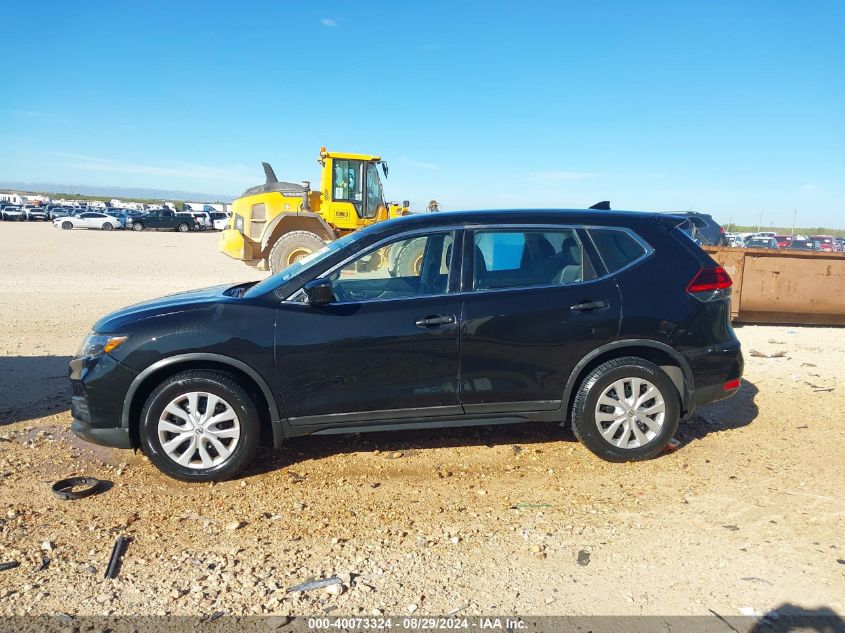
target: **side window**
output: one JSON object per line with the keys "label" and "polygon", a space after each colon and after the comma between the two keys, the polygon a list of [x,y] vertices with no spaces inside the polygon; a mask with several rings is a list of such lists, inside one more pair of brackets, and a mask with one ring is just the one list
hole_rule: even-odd
{"label": "side window", "polygon": [[646,254],[646,249],[627,232],[616,229],[589,229],[589,233],[603,262],[608,273],[612,273],[626,266]]}
{"label": "side window", "polygon": [[595,273],[588,259],[584,257],[583,247],[575,229],[540,229],[475,231],[474,236],[474,289],[495,289],[555,285],[575,283],[594,278]]}
{"label": "side window", "polygon": [[345,200],[359,202],[363,201],[362,193],[363,167],[363,162],[356,160],[350,160],[334,159],[333,168],[333,180],[334,194],[333,198],[336,200]]}
{"label": "side window", "polygon": [[404,238],[367,252],[337,270],[329,276],[332,281],[336,300],[343,302],[404,298],[447,293],[448,278],[452,254],[453,232],[429,234],[421,237]]}

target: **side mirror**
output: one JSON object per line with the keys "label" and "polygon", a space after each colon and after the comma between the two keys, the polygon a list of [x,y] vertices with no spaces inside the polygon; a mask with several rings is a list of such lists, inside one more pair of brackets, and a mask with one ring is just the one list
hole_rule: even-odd
{"label": "side mirror", "polygon": [[320,306],[328,304],[334,301],[334,295],[331,280],[324,278],[318,278],[306,283],[303,289],[309,304],[316,306]]}

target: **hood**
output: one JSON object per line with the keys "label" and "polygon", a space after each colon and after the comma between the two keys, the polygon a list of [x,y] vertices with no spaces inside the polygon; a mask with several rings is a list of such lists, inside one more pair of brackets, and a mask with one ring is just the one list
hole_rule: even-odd
{"label": "hood", "polygon": [[198,309],[219,303],[237,301],[235,297],[225,294],[227,290],[237,286],[228,284],[201,289],[182,292],[132,305],[113,312],[98,320],[92,328],[93,332],[108,333],[119,333],[123,327],[132,322],[171,313],[194,309]]}

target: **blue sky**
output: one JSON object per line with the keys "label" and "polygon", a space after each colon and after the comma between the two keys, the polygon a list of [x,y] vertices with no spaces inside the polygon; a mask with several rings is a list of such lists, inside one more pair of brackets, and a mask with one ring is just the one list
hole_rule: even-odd
{"label": "blue sky", "polygon": [[0,180],[165,188],[235,194],[263,179],[259,161],[270,161],[281,179],[317,181],[319,148],[381,154],[392,168],[385,188],[389,199],[411,199],[418,208],[434,197],[447,209],[495,207],[580,207],[608,198],[616,209],[707,210],[723,221],[756,222],[762,209],[765,224],[790,224],[796,208],[800,224],[845,227],[845,1],[630,2],[493,2],[251,2],[45,2],[4,5],[0,68],[5,97],[0,107]]}

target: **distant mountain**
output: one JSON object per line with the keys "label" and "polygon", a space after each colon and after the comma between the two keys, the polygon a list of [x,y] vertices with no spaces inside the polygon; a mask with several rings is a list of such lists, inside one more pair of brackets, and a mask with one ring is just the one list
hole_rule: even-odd
{"label": "distant mountain", "polygon": [[131,198],[209,202],[231,202],[235,196],[229,195],[173,190],[110,186],[69,185],[50,183],[26,182],[12,182],[0,181],[0,189],[37,193],[56,193],[75,194],[87,196],[99,196],[107,199],[118,198],[116,199]]}

